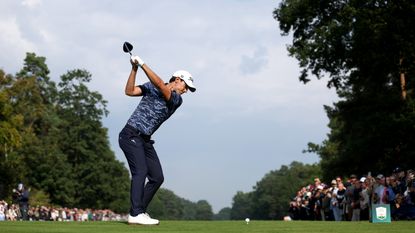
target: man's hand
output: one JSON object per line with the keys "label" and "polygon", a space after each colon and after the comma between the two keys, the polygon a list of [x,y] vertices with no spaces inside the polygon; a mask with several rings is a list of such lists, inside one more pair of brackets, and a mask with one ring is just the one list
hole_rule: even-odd
{"label": "man's hand", "polygon": [[144,61],[138,56],[131,56],[130,60],[131,64],[137,66],[137,65],[141,67],[144,65]]}

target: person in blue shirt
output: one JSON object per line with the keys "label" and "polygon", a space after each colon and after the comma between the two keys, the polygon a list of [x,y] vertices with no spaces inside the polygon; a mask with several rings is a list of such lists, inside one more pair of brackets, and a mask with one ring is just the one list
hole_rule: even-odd
{"label": "person in blue shirt", "polygon": [[[191,74],[184,70],[179,70],[174,73],[167,84],[139,57],[134,55],[130,59],[132,66],[125,89],[125,94],[129,96],[138,96],[142,97],[138,105],[119,134],[119,144],[127,159],[131,174],[131,185],[130,196],[131,206],[128,220],[128,224],[154,225],[159,225],[159,220],[150,217],[146,210],[153,197],[164,181],[163,171],[156,151],[153,146],[154,142],[150,136],[182,105],[182,99],[181,95],[189,91],[194,92],[196,89],[193,83],[193,79]],[[149,81],[140,85],[136,85],[136,77],[139,67],[143,70]]]}

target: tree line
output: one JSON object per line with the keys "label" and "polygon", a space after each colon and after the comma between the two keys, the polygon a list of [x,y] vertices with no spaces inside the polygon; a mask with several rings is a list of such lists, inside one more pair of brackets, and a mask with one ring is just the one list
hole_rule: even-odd
{"label": "tree line", "polygon": [[313,178],[321,176],[320,164],[304,164],[300,162],[294,161],[289,166],[283,165],[279,169],[271,171],[264,175],[264,177],[253,186],[253,190],[249,192],[238,192],[234,195],[231,208],[225,208],[218,212],[218,216],[222,216],[226,219],[239,220],[247,218],[253,219],[270,220],[282,220],[288,213],[289,202],[301,186],[308,185]]}
{"label": "tree line", "polygon": [[58,85],[49,78],[49,70],[45,62],[46,58],[37,56],[33,53],[27,53],[23,68],[15,75],[6,74],[1,69],[0,74],[0,116],[1,120],[0,131],[1,146],[0,151],[0,185],[1,197],[8,198],[16,184],[22,182],[31,189],[31,198],[36,202],[71,207],[76,206],[80,208],[93,207],[99,209],[109,208],[117,211],[128,208],[128,173],[122,163],[118,162],[110,148],[107,136],[107,131],[102,125],[101,120],[108,112],[106,108],[107,103],[98,92],[90,91],[85,84],[91,80],[91,74],[85,70],[72,70],[61,76]]}

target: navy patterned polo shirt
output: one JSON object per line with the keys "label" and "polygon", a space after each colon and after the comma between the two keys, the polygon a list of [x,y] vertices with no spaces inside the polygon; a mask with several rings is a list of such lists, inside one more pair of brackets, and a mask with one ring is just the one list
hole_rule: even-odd
{"label": "navy patterned polo shirt", "polygon": [[152,135],[160,126],[160,125],[170,117],[182,103],[182,97],[174,91],[172,91],[170,100],[168,101],[165,100],[160,90],[158,90],[151,82],[147,82],[142,85],[138,85],[141,88],[143,97],[142,98],[135,110],[130,117],[127,124],[133,127],[142,133],[146,135]]}

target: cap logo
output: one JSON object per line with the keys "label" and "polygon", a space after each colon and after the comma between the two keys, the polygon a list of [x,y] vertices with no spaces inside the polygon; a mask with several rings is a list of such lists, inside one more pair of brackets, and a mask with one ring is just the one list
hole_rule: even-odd
{"label": "cap logo", "polygon": [[193,81],[192,77],[189,77],[189,80],[193,82]]}

